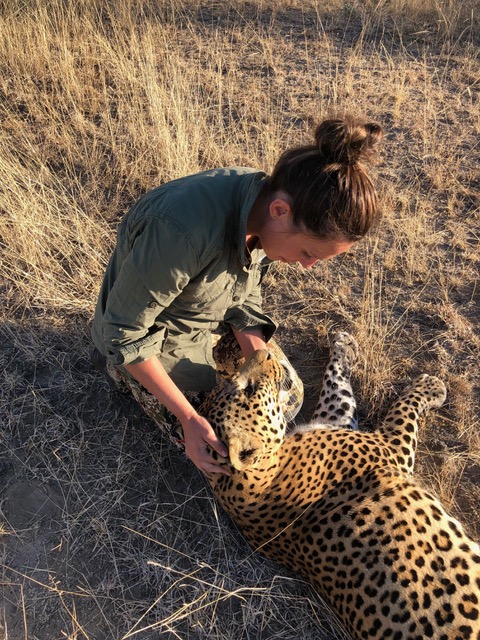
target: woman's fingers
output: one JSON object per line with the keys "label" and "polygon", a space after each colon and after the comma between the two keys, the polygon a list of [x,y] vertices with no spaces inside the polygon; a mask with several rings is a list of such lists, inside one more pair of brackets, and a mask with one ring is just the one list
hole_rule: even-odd
{"label": "woman's fingers", "polygon": [[207,420],[197,414],[194,419],[183,425],[185,441],[185,451],[188,458],[203,472],[222,473],[226,475],[231,475],[222,465],[222,461],[214,459],[208,452],[209,446],[215,450],[218,454],[224,458],[228,456],[228,450],[224,443],[218,438]]}

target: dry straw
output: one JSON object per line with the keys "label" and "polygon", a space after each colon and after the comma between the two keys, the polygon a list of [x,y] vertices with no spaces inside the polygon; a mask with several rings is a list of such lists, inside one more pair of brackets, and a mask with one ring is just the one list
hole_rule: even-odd
{"label": "dry straw", "polygon": [[157,0],[118,1],[4,0],[0,9],[0,101],[1,383],[2,565],[4,595],[0,620],[6,639],[180,638],[305,640],[343,637],[336,624],[304,583],[251,553],[228,519],[219,512],[200,475],[168,445],[128,399],[110,393],[106,384],[89,366],[89,320],[120,216],[140,194],[162,182],[209,167],[241,164],[270,170],[281,149],[308,141],[316,121],[332,111],[364,115],[381,123],[387,132],[382,161],[375,171],[385,214],[377,231],[348,254],[304,273],[289,265],[274,267],[265,286],[265,306],[280,324],[278,337],[306,384],[305,417],[313,405],[327,353],[328,336],[338,328],[355,334],[363,356],[353,378],[363,425],[370,429],[402,386],[420,372],[437,374],[448,383],[448,403],[421,428],[418,473],[468,526],[478,533],[480,494],[478,419],[480,326],[479,257],[480,78],[478,68],[479,1],[403,0],[309,2]]}

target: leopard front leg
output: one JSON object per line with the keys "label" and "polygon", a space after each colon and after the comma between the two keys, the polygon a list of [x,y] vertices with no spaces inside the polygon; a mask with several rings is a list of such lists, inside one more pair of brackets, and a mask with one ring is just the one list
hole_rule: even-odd
{"label": "leopard front leg", "polygon": [[358,346],[355,340],[346,332],[341,332],[336,334],[331,346],[330,358],[325,373],[318,403],[316,407],[310,422],[303,425],[297,425],[289,435],[300,432],[306,432],[323,427],[344,427],[358,430],[358,425],[356,405],[350,382],[350,376],[352,368],[358,357]]}
{"label": "leopard front leg", "polygon": [[354,430],[358,430],[358,424],[356,404],[351,385],[350,378],[352,369],[358,357],[358,345],[352,336],[345,332],[339,332],[335,336],[331,346],[330,359],[326,368],[319,400],[310,423],[350,428]]}

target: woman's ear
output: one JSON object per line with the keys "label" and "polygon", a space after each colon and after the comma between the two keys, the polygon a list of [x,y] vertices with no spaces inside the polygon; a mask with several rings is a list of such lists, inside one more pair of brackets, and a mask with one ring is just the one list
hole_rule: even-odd
{"label": "woman's ear", "polygon": [[279,219],[284,216],[291,217],[292,213],[292,208],[289,196],[287,194],[279,193],[271,200],[269,207],[270,218],[274,219]]}

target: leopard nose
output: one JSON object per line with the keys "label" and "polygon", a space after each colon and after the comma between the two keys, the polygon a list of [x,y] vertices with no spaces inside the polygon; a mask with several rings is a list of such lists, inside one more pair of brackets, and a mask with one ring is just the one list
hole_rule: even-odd
{"label": "leopard nose", "polygon": [[237,456],[235,456],[230,453],[230,458],[231,462],[235,469],[240,470],[247,469],[253,467],[260,457],[260,449],[244,449],[239,452]]}
{"label": "leopard nose", "polygon": [[229,455],[232,466],[237,470],[242,470],[250,468],[259,460],[263,452],[263,445],[260,439],[254,435],[246,434],[243,434],[229,439]]}

